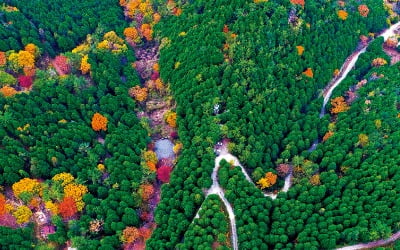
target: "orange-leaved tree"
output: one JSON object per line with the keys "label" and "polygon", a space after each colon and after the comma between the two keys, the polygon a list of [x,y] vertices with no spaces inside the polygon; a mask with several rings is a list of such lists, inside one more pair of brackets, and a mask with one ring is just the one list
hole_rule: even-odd
{"label": "orange-leaved tree", "polygon": [[139,37],[140,39],[139,34],[136,28],[132,27],[128,27],[124,29],[124,33],[125,37],[132,40],[133,41],[137,41],[137,40]]}
{"label": "orange-leaved tree", "polygon": [[289,1],[293,4],[298,4],[304,7],[305,3],[305,1],[303,0],[291,0]]}
{"label": "orange-leaved tree", "polygon": [[337,97],[331,100],[331,106],[332,104],[331,113],[334,114],[335,114],[347,111],[350,107],[348,105],[345,101],[344,97],[340,96],[341,97]]}
{"label": "orange-leaved tree", "polygon": [[76,203],[72,197],[64,197],[64,198],[60,204],[59,205],[59,212],[61,216],[65,219],[66,219],[70,218],[76,214],[78,210],[77,209]]}
{"label": "orange-leaved tree", "polygon": [[344,10],[339,10],[337,13],[338,17],[342,20],[346,20],[348,16],[348,13]]}
{"label": "orange-leaved tree", "polygon": [[264,189],[272,186],[276,183],[277,179],[277,175],[272,173],[273,172],[267,172],[264,177],[260,179],[260,180],[256,183],[260,185],[261,189]]}
{"label": "orange-leaved tree", "polygon": [[382,66],[387,64],[387,61],[385,59],[381,58],[375,58],[374,60],[373,58],[372,64],[371,62],[372,66],[377,67]]}
{"label": "orange-leaved tree", "polygon": [[107,129],[107,127],[108,119],[104,116],[99,113],[95,113],[92,118],[92,123],[91,121],[92,129],[95,131],[99,131],[101,130],[106,131]]}
{"label": "orange-leaved tree", "polygon": [[26,51],[30,53],[35,57],[38,56],[39,52],[39,50],[37,46],[34,44],[30,43],[26,45],[24,49]]}
{"label": "orange-leaved tree", "polygon": [[5,52],[0,51],[0,67],[5,65],[7,61],[7,58]]}
{"label": "orange-leaved tree", "polygon": [[18,65],[22,68],[26,67],[30,68],[34,68],[35,60],[35,56],[29,52],[28,51],[21,50],[18,54]]}
{"label": "orange-leaved tree", "polygon": [[387,39],[385,43],[386,46],[390,48],[396,48],[398,44],[398,39],[395,37],[391,37]]}
{"label": "orange-leaved tree", "polygon": [[0,93],[5,97],[11,97],[15,95],[16,93],[17,95],[17,90],[7,85],[0,88]]}
{"label": "orange-leaved tree", "polygon": [[146,100],[148,95],[148,89],[144,87],[144,88],[139,87],[141,86],[136,85],[136,86],[129,89],[129,94],[130,96],[135,98],[135,100],[141,102]]}
{"label": "orange-leaved tree", "polygon": [[321,184],[320,179],[320,175],[318,174],[313,175],[310,179],[310,181],[311,185],[316,186]]}
{"label": "orange-leaved tree", "polygon": [[359,5],[358,8],[359,14],[364,17],[367,17],[369,13],[369,9],[367,5],[363,4],[361,5]]}
{"label": "orange-leaved tree", "polygon": [[173,127],[174,129],[176,126],[176,122],[177,116],[176,112],[170,111],[170,110],[166,112],[164,116],[165,120],[169,126]]}
{"label": "orange-leaved tree", "polygon": [[131,243],[133,242],[140,237],[140,233],[138,229],[135,227],[127,227],[123,230],[121,240],[126,243]]}
{"label": "orange-leaved tree", "polygon": [[324,142],[330,138],[330,137],[334,135],[334,132],[332,131],[328,131],[323,137],[323,142]]}
{"label": "orange-leaved tree", "polygon": [[302,73],[308,77],[313,78],[313,72],[311,68],[308,68]]}
{"label": "orange-leaved tree", "polygon": [[85,204],[84,203],[82,200],[83,195],[85,195],[88,191],[87,187],[81,184],[71,183],[64,187],[64,196],[73,198],[76,204],[77,209],[78,211],[82,211]]}
{"label": "orange-leaved tree", "polygon": [[149,184],[141,184],[139,188],[139,192],[138,192],[143,200],[146,201],[150,199],[153,195],[154,193],[154,189],[153,185]]}
{"label": "orange-leaved tree", "polygon": [[82,73],[82,74],[86,74],[90,71],[91,67],[90,63],[88,63],[88,55],[86,55],[82,57],[81,62],[80,69]]}
{"label": "orange-leaved tree", "polygon": [[296,46],[298,55],[302,55],[305,49],[303,46],[299,45],[300,46]]}
{"label": "orange-leaved tree", "polygon": [[4,195],[2,194],[0,194],[0,215],[2,215],[6,213],[6,199]]}
{"label": "orange-leaved tree", "polygon": [[140,30],[142,34],[142,36],[146,38],[149,41],[153,40],[152,39],[153,31],[150,25],[151,24],[142,24],[140,28]]}

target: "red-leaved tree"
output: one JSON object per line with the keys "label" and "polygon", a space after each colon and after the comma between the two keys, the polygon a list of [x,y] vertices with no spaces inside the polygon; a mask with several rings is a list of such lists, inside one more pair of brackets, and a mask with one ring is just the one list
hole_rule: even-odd
{"label": "red-leaved tree", "polygon": [[165,182],[169,182],[170,178],[170,174],[172,170],[173,169],[167,166],[161,166],[161,167],[157,169],[157,178],[161,181],[165,183]]}
{"label": "red-leaved tree", "polygon": [[65,74],[69,74],[71,69],[70,65],[69,65],[67,57],[60,55],[55,57],[54,62],[55,66]]}
{"label": "red-leaved tree", "polygon": [[19,76],[18,79],[19,85],[22,87],[26,88],[30,88],[32,85],[33,81],[31,76]]}
{"label": "red-leaved tree", "polygon": [[64,197],[63,201],[59,204],[59,212],[64,219],[65,219],[69,218],[73,216],[77,213],[77,209],[75,201],[72,197]]}
{"label": "red-leaved tree", "polygon": [[0,226],[8,227],[13,228],[17,228],[18,225],[17,224],[15,217],[8,213],[4,213],[6,214],[0,215]]}

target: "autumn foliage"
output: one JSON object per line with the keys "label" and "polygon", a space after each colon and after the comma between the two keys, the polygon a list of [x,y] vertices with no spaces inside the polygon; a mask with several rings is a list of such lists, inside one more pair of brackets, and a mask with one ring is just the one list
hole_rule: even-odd
{"label": "autumn foliage", "polygon": [[129,40],[129,39],[133,42],[138,42],[138,39],[140,39],[139,33],[136,28],[132,27],[127,27],[126,29],[125,27],[124,33],[125,37]]}
{"label": "autumn foliage", "polygon": [[358,138],[359,140],[358,139],[358,144],[362,146],[363,147],[367,145],[369,141],[369,139],[367,135],[365,134],[359,134]]}
{"label": "autumn foliage", "polygon": [[124,229],[122,233],[122,241],[126,243],[131,243],[133,242],[140,237],[140,233],[138,229],[135,227],[128,227]]}
{"label": "autumn foliage", "polygon": [[76,203],[72,197],[64,197],[64,198],[60,204],[59,205],[59,212],[61,216],[65,219],[69,218],[73,216],[77,213],[78,209],[77,211]]}
{"label": "autumn foliage", "polygon": [[304,75],[308,77],[313,78],[314,74],[313,76],[313,72],[311,68],[307,68],[303,73]]}
{"label": "autumn foliage", "polygon": [[304,7],[305,3],[305,1],[303,0],[291,0],[289,1],[293,4],[297,4],[300,5]]}
{"label": "autumn foliage", "polygon": [[6,200],[4,195],[2,194],[0,194],[0,215],[2,215],[6,213],[6,209],[5,204],[6,206]]}
{"label": "autumn foliage", "polygon": [[328,131],[323,137],[323,142],[324,142],[330,138],[332,135],[333,137],[334,132],[330,131]]}
{"label": "autumn foliage", "polygon": [[369,13],[369,9],[367,5],[359,5],[358,8],[359,14],[364,17],[367,17]]}
{"label": "autumn foliage", "polygon": [[372,62],[372,66],[377,67],[382,66],[387,64],[387,61],[385,59],[381,58],[375,58]]}
{"label": "autumn foliage", "polygon": [[133,87],[129,89],[129,94],[130,96],[135,98],[135,100],[141,102],[146,100],[148,95],[148,89],[144,87],[145,88],[141,88],[141,87],[137,85],[138,86]]}
{"label": "autumn foliage", "polygon": [[47,201],[46,203],[45,201],[45,208],[50,211],[52,215],[57,215],[59,211],[58,208],[58,204],[55,203],[51,201]]}
{"label": "autumn foliage", "polygon": [[20,224],[28,222],[32,215],[32,212],[27,206],[23,205],[21,206],[20,206],[13,212],[13,216],[14,216],[18,224]]}
{"label": "autumn foliage", "polygon": [[90,71],[91,67],[91,66],[88,62],[88,55],[87,55],[83,56],[83,57],[81,61],[80,69],[82,73],[82,74],[86,74]]}
{"label": "autumn foliage", "polygon": [[310,181],[311,185],[316,186],[321,184],[320,177],[320,175],[318,174],[313,175],[310,179]]}
{"label": "autumn foliage", "polygon": [[0,51],[0,67],[5,65],[7,61],[7,58],[5,52]]}
{"label": "autumn foliage", "polygon": [[398,44],[398,39],[395,37],[391,37],[387,39],[385,43],[386,46],[390,48],[396,48]]}
{"label": "autumn foliage", "polygon": [[32,68],[34,67],[35,59],[34,54],[31,53],[27,51],[20,51],[18,54],[18,65],[23,68],[26,67]]}
{"label": "autumn foliage", "polygon": [[153,39],[152,34],[153,36],[153,31],[150,25],[151,24],[142,24],[140,28],[140,30],[142,34],[142,36],[146,38],[149,42],[150,41]]}
{"label": "autumn foliage", "polygon": [[340,70],[339,69],[335,69],[333,73],[333,76],[336,77],[340,74]]}
{"label": "autumn foliage", "polygon": [[35,195],[39,195],[41,193],[42,189],[42,187],[38,180],[34,179],[26,178],[24,178],[19,181],[13,184],[12,187],[13,192],[16,197],[20,198],[20,196],[23,192],[27,192]]}
{"label": "autumn foliage", "polygon": [[58,55],[60,56],[56,56],[54,60],[54,63],[58,69],[59,69],[65,74],[69,74],[71,69],[70,65],[69,65],[67,57],[66,57],[62,55]]}
{"label": "autumn foliage", "polygon": [[82,200],[84,193],[85,195],[88,191],[87,187],[81,184],[71,183],[64,187],[64,196],[67,197],[71,197],[74,199],[78,211],[82,211],[85,204],[84,203]]}
{"label": "autumn foliage", "polygon": [[157,177],[160,181],[165,182],[163,183],[169,182],[170,178],[170,174],[172,170],[172,168],[167,166],[162,166],[158,169],[157,170]]}
{"label": "autumn foliage", "polygon": [[279,164],[279,165],[276,169],[278,174],[280,177],[284,177],[288,175],[290,170],[290,165],[288,164]]}
{"label": "autumn foliage", "polygon": [[150,162],[154,164],[157,164],[158,161],[157,156],[155,152],[151,150],[148,150],[143,153],[143,157],[146,162]]}
{"label": "autumn foliage", "polygon": [[92,123],[91,121],[92,129],[95,131],[99,131],[101,130],[106,131],[107,129],[107,125],[108,121],[106,117],[105,117],[99,113],[95,113],[92,118]]}
{"label": "autumn foliage", "polygon": [[5,97],[10,97],[14,96],[17,92],[15,89],[7,85],[5,87],[4,85],[1,89],[0,87],[0,93]]}
{"label": "autumn foliage", "polygon": [[22,87],[26,88],[30,88],[32,86],[33,82],[32,77],[30,76],[19,76],[18,79],[19,85]]}
{"label": "autumn foliage", "polygon": [[277,175],[276,175],[271,172],[267,172],[264,177],[260,179],[260,180],[256,183],[260,185],[261,189],[263,189],[268,188],[272,186],[276,183],[277,179]]}
{"label": "autumn foliage", "polygon": [[54,176],[52,178],[53,181],[57,181],[61,182],[62,186],[67,186],[65,185],[69,184],[74,181],[74,177],[69,173],[64,172],[57,174]]}
{"label": "autumn foliage", "polygon": [[24,49],[26,51],[33,55],[35,58],[38,55],[39,51],[38,47],[35,45],[31,43],[30,43],[26,45]]}
{"label": "autumn foliage", "polygon": [[339,10],[337,13],[338,17],[342,20],[346,20],[348,16],[348,13],[344,10]]}
{"label": "autumn foliage", "polygon": [[340,96],[341,97],[337,97],[331,100],[331,106],[332,104],[331,113],[334,114],[335,114],[347,111],[350,107],[348,105],[345,101],[344,97]]}
{"label": "autumn foliage", "polygon": [[142,199],[146,201],[150,199],[153,196],[154,192],[154,187],[150,184],[141,184],[139,188],[139,194],[141,195]]}
{"label": "autumn foliage", "polygon": [[141,228],[139,228],[139,232],[141,237],[145,240],[146,240],[150,238],[152,233],[151,229],[143,227]]}
{"label": "autumn foliage", "polygon": [[176,113],[172,111],[167,111],[169,112],[166,112],[165,116],[165,120],[169,126],[173,127],[174,129],[176,126],[176,121],[177,115]]}
{"label": "autumn foliage", "polygon": [[298,55],[302,55],[304,51],[305,50],[303,46],[299,45],[300,46],[296,46]]}

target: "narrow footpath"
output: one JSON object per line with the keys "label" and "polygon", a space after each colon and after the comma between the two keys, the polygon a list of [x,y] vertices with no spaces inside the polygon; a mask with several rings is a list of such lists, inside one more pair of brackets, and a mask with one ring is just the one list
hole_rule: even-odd
{"label": "narrow footpath", "polygon": [[[228,162],[232,163],[233,166],[238,166],[241,170],[247,181],[248,181],[255,185],[253,181],[248,174],[237,158],[228,152],[226,145],[223,145],[218,157],[215,160],[215,165],[211,176],[212,180],[212,185],[206,194],[206,198],[211,194],[217,194],[225,206],[229,216],[231,229],[232,245],[234,250],[238,250],[238,243],[236,227],[236,221],[234,211],[231,204],[225,199],[224,191],[220,186],[218,180],[218,172],[221,160],[224,159]],[[338,76],[330,82],[328,84],[324,91],[324,100],[320,115],[321,119],[325,114],[325,109],[334,89],[346,78],[348,74],[355,65],[360,55],[366,51],[367,46],[351,54],[345,61],[341,68]],[[369,248],[383,246],[391,243],[400,238],[400,231],[392,235],[389,239],[376,241],[339,248],[337,250],[351,250]],[[380,36],[384,37],[385,42],[391,36],[395,35],[395,31],[400,27],[400,21],[383,32]],[[285,179],[284,186],[280,192],[287,192],[292,185],[292,170]],[[277,194],[263,192],[264,196],[276,200]],[[311,146],[309,150],[310,152],[316,149],[319,143],[317,140]],[[199,216],[200,207],[193,220],[200,217]]]}

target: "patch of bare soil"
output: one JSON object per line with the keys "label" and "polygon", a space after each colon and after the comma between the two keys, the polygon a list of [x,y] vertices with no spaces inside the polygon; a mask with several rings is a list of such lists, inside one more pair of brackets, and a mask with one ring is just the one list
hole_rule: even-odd
{"label": "patch of bare soil", "polygon": [[391,62],[390,60],[391,65],[392,65],[400,61],[400,54],[396,49],[385,46],[384,45],[383,49],[386,54],[391,57]]}

